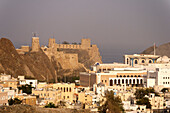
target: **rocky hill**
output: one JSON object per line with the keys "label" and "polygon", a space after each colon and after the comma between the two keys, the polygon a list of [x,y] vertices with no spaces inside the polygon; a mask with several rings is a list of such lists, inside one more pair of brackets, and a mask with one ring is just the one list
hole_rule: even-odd
{"label": "rocky hill", "polygon": [[[163,55],[170,57],[170,41],[169,43],[163,44],[157,47],[156,48],[156,55],[158,55],[165,56]],[[150,47],[143,51],[142,54],[153,54],[154,52],[153,46],[151,47]]]}
{"label": "rocky hill", "polygon": [[97,46],[90,49],[62,49],[59,51],[56,50],[54,53],[50,51],[47,51],[51,54],[44,53],[46,52],[40,48],[39,51],[33,52],[31,50],[27,52],[20,54],[17,52],[11,41],[5,38],[1,38],[0,41],[0,73],[4,73],[12,75],[13,77],[17,77],[19,75],[23,75],[27,77],[25,78],[35,78],[41,81],[46,81],[53,82],[57,81],[57,76],[78,76],[79,72],[86,71],[96,62],[100,62],[101,64],[101,57],[99,52]]}
{"label": "rocky hill", "polygon": [[58,108],[42,108],[34,106],[26,105],[14,105],[10,106],[1,106],[0,109],[0,113],[93,113],[88,110],[78,110],[74,109]]}
{"label": "rocky hill", "polygon": [[39,80],[46,80],[48,75],[48,79],[51,80],[56,79],[56,71],[53,65],[48,58],[42,51],[36,52],[28,52],[28,53],[23,55],[19,55],[15,49],[11,41],[5,38],[1,38],[0,41],[0,73],[3,73],[10,74],[14,77],[16,77],[19,75],[23,75],[27,77],[28,78],[36,78]]}

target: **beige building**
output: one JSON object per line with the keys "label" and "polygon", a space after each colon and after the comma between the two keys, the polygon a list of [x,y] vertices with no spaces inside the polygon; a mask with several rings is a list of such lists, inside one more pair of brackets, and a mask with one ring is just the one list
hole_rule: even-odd
{"label": "beige building", "polygon": [[97,84],[102,83],[106,85],[104,86],[113,86],[118,85],[135,86],[143,86],[144,82],[144,77],[148,76],[147,75],[147,71],[139,68],[114,68],[110,71],[105,72],[89,73],[80,73],[80,85],[85,86],[91,86],[95,83]]}
{"label": "beige building", "polygon": [[150,93],[149,98],[149,100],[151,104],[151,109],[162,109],[164,108],[163,104],[164,106],[164,97],[156,96],[154,95],[156,94]]}
{"label": "beige building", "polygon": [[3,105],[8,105],[8,97],[7,92],[0,92],[0,106]]}
{"label": "beige building", "polygon": [[57,104],[61,99],[61,91],[57,89],[47,88],[41,88],[39,89],[33,89],[32,91],[32,95],[36,95],[40,97],[38,98],[41,98],[45,100],[47,102],[45,103],[50,103],[51,102],[55,104]]}
{"label": "beige building", "polygon": [[21,100],[22,100],[22,104],[32,105],[36,105],[36,96],[27,95],[19,94],[16,96],[15,97],[17,98]]}
{"label": "beige building", "polygon": [[57,84],[53,84],[52,87],[55,89],[61,90],[61,99],[65,101],[73,102],[74,99],[75,101],[74,95],[75,83],[55,83]]}

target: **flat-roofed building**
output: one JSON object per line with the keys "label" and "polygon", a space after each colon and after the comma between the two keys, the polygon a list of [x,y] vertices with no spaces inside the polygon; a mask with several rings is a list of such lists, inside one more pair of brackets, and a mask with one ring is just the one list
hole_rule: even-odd
{"label": "flat-roofed building", "polygon": [[51,102],[55,104],[57,104],[61,99],[61,91],[57,89],[47,88],[40,88],[38,89],[33,89],[32,91],[32,95],[36,95],[40,97],[38,98],[41,98],[45,100],[47,102],[45,103],[50,103]]}
{"label": "flat-roofed building", "polygon": [[90,87],[92,83],[92,86],[95,82],[97,84],[102,83],[106,85],[104,86],[124,85],[123,84],[127,86],[143,86],[144,82],[144,77],[148,76],[147,75],[147,71],[143,69],[137,68],[114,68],[110,71],[103,72],[91,73],[80,73],[80,85],[84,86],[85,85],[86,87],[88,82]]}
{"label": "flat-roofed building", "polygon": [[51,86],[55,89],[61,90],[61,99],[65,101],[73,102],[74,99],[75,101],[74,96],[75,83],[56,83]]}
{"label": "flat-roofed building", "polygon": [[0,106],[3,105],[8,105],[8,97],[7,92],[0,92]]}

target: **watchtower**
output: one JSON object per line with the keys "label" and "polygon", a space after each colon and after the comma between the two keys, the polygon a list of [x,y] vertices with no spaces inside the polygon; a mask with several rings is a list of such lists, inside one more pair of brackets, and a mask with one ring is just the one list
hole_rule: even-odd
{"label": "watchtower", "polygon": [[32,38],[32,52],[36,52],[39,51],[40,47],[39,41],[39,37],[35,37],[37,36],[33,37]]}
{"label": "watchtower", "polygon": [[81,38],[81,45],[82,49],[86,49],[90,47],[91,47],[91,41],[88,37],[87,39],[83,38],[82,40]]}
{"label": "watchtower", "polygon": [[48,48],[49,47],[50,48],[54,48],[55,46],[55,38],[49,38]]}

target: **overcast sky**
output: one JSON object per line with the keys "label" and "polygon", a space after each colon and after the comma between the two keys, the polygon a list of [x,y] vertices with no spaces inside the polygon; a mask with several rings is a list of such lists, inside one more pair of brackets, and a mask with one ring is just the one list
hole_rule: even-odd
{"label": "overcast sky", "polygon": [[170,40],[170,0],[0,0],[0,37],[6,37],[10,39],[16,47],[20,47],[22,45],[30,45],[31,43],[32,32],[37,32],[40,38],[40,45],[48,45],[48,39],[54,35],[57,43],[65,41],[72,42],[80,42],[81,38],[86,37],[91,38],[93,44],[97,44],[100,50],[104,62],[123,62],[123,55],[126,54],[140,53],[145,49],[151,46],[154,42],[158,45],[169,42]]}

